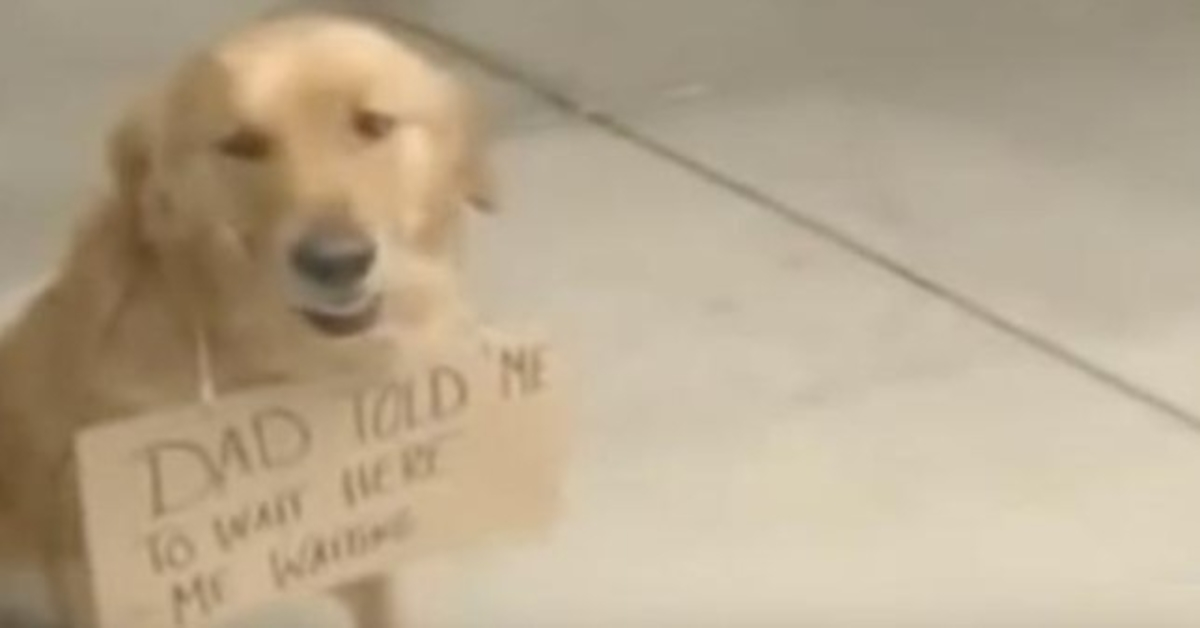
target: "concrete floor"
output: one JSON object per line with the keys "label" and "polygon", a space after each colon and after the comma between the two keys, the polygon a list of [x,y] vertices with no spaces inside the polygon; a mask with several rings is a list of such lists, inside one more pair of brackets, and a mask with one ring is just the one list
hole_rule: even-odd
{"label": "concrete floor", "polygon": [[[476,266],[481,294],[498,318],[547,320],[586,376],[568,512],[546,544],[416,565],[408,576],[416,625],[444,627],[667,626],[1159,627],[1200,625],[1200,243],[1200,124],[1200,5],[1189,1],[954,2],[615,0],[361,0],[356,8],[412,22],[466,46],[454,60],[492,100],[503,127],[497,152],[509,213],[478,225]],[[9,199],[0,210],[5,260],[0,285],[15,288],[46,266],[71,209],[95,176],[96,140],[121,97],[190,42],[275,2],[180,3],[158,7],[153,31],[130,26],[152,4],[9,1],[0,11],[0,185]],[[546,91],[592,115],[581,119],[536,96]]]}

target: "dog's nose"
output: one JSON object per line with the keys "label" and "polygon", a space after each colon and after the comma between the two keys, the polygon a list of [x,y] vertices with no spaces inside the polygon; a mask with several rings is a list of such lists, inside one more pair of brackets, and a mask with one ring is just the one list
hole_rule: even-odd
{"label": "dog's nose", "polygon": [[299,273],[310,280],[328,287],[348,287],[360,282],[369,272],[376,260],[376,247],[370,239],[360,234],[321,234],[306,237],[297,243],[292,252],[292,264]]}

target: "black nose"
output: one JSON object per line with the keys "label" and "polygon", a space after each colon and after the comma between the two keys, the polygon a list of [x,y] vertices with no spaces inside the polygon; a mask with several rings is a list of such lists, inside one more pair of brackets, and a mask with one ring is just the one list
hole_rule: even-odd
{"label": "black nose", "polygon": [[296,244],[292,252],[292,264],[300,274],[312,281],[328,287],[348,287],[359,282],[369,273],[376,259],[376,249],[374,243],[365,236],[354,234],[319,234],[306,237]]}

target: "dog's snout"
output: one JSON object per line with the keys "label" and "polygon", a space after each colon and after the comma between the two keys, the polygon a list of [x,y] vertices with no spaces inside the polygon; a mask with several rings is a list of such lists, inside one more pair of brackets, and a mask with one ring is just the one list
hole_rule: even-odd
{"label": "dog's snout", "polygon": [[375,262],[377,253],[375,244],[364,235],[355,233],[338,233],[334,234],[315,234],[304,238],[295,245],[292,252],[292,264],[301,275],[314,282],[329,287],[339,288],[352,286],[363,280],[370,271]]}

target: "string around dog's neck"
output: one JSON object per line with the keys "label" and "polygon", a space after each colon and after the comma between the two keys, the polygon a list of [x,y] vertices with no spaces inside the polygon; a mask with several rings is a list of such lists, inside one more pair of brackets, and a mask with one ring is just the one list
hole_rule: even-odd
{"label": "string around dog's neck", "polygon": [[194,361],[195,391],[198,402],[204,406],[211,406],[216,402],[217,390],[212,345],[206,322],[204,300],[197,297],[181,287],[196,275],[189,267],[180,264],[177,258],[163,255],[157,250],[159,254],[157,267],[162,274],[162,279],[168,287],[169,297],[178,315],[190,333]]}
{"label": "string around dog's neck", "polygon": [[216,402],[217,395],[211,348],[208,338],[201,325],[195,324],[194,329],[195,359],[196,357],[197,396],[201,405],[210,406]]}

